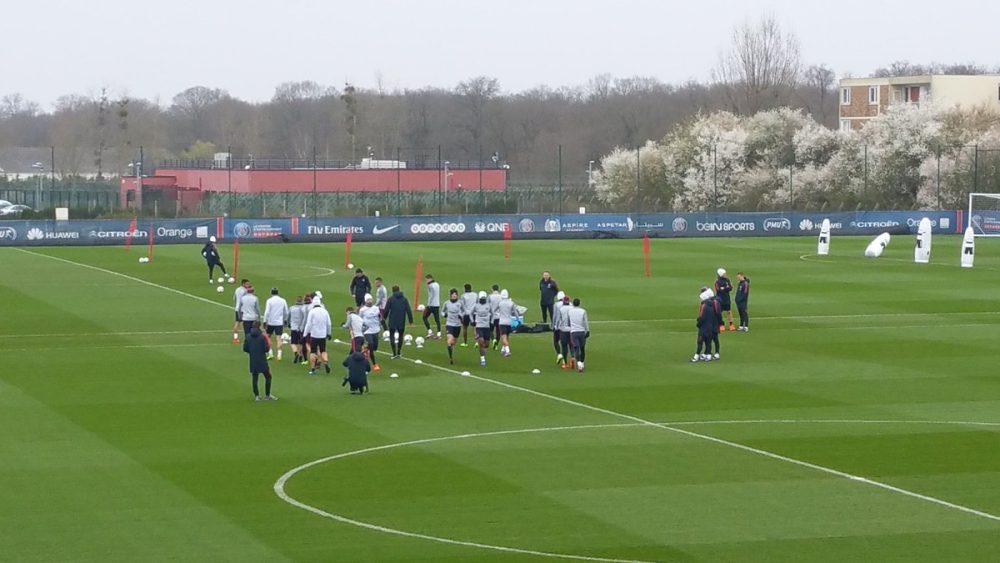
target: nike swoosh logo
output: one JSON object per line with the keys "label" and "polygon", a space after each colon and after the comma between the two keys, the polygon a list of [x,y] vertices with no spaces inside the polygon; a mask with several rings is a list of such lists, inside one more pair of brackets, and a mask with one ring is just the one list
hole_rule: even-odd
{"label": "nike swoosh logo", "polygon": [[374,227],[372,231],[373,235],[380,235],[399,227],[399,224],[397,224],[387,228],[380,228],[377,226]]}

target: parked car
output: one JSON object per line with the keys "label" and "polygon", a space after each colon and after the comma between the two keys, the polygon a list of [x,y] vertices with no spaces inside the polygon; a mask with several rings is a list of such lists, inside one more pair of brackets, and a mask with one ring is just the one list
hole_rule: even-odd
{"label": "parked car", "polygon": [[12,204],[5,207],[0,204],[0,216],[4,216],[17,215],[23,212],[28,211],[34,211],[31,207],[25,205],[17,204]]}
{"label": "parked car", "polygon": [[1,209],[12,206],[13,205],[11,202],[4,200],[0,200],[0,209]]}

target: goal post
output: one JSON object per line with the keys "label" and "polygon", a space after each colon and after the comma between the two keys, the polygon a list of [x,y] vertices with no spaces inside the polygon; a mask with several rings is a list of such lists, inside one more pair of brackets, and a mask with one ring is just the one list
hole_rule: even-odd
{"label": "goal post", "polygon": [[969,200],[967,227],[971,227],[976,237],[1000,237],[1000,193],[969,193]]}

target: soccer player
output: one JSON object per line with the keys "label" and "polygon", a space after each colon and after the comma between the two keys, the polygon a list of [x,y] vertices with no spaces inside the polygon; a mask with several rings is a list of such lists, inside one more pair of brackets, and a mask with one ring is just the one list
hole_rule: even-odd
{"label": "soccer player", "polygon": [[282,360],[282,340],[281,338],[285,324],[288,322],[290,313],[286,300],[280,297],[277,287],[271,288],[271,296],[266,302],[263,316],[270,348],[268,355],[268,359],[275,359],[275,349],[277,362]]}
{"label": "soccer player", "polygon": [[557,283],[550,277],[550,272],[546,271],[542,273],[541,279],[539,283],[540,297],[541,317],[543,325],[549,319],[553,318],[554,312],[554,300],[559,290]]}
{"label": "soccer player", "polygon": [[298,364],[305,361],[305,355],[303,352],[303,346],[302,337],[307,311],[304,305],[302,296],[297,296],[294,305],[291,306],[289,312],[289,325],[291,336],[291,346],[293,353],[293,364]]}
{"label": "soccer player", "polygon": [[252,389],[255,401],[261,400],[258,384],[259,376],[263,374],[265,381],[265,393],[264,400],[278,400],[271,393],[271,384],[272,378],[267,361],[267,356],[270,350],[267,339],[261,334],[259,321],[254,321],[243,344],[243,351],[249,355],[249,370],[252,380]]}
{"label": "soccer player", "polygon": [[215,244],[216,240],[216,236],[211,236],[208,243],[206,243],[201,252],[202,255],[206,261],[208,269],[208,280],[210,284],[215,283],[214,278],[214,269],[217,265],[221,269],[224,276],[228,277],[228,274],[224,265],[222,262]]}
{"label": "soccer player", "polygon": [[559,327],[560,319],[560,310],[563,306],[563,299],[565,295],[564,291],[559,291],[556,296],[553,306],[553,310],[551,318],[552,322],[553,341],[553,345],[557,355],[556,360],[557,365],[563,363],[564,359],[560,346],[560,333],[561,331]]}
{"label": "soccer player", "polygon": [[750,287],[750,280],[745,276],[743,272],[737,272],[737,279],[738,283],[736,289],[735,302],[738,312],[740,318],[738,331],[749,332],[749,318],[747,309]]}
{"label": "soccer player", "polygon": [[579,373],[584,372],[585,350],[586,341],[589,336],[589,323],[586,309],[580,306],[581,300],[577,298],[573,300],[573,306],[564,312],[568,318],[569,324],[570,340],[575,360],[576,368]]}
{"label": "soccer player", "polygon": [[369,279],[363,272],[362,268],[357,268],[350,284],[350,293],[354,296],[355,300],[356,306],[360,307],[364,302],[364,296],[370,292],[372,287]]}
{"label": "soccer player", "polygon": [[244,331],[244,337],[249,334],[254,322],[260,320],[260,313],[259,300],[254,292],[254,286],[248,285],[246,292],[240,299],[240,318],[242,322]]}
{"label": "soccer player", "polygon": [[518,315],[517,310],[517,306],[510,297],[507,290],[503,289],[500,293],[500,300],[497,307],[500,348],[500,352],[502,356],[509,357],[511,353],[509,342],[509,336],[512,332],[511,323],[514,317]]}
{"label": "soccer player", "polygon": [[304,334],[305,339],[309,348],[309,356],[310,366],[309,375],[315,375],[315,371],[321,361],[324,365],[326,373],[330,373],[326,344],[331,335],[332,329],[332,323],[329,313],[320,302],[314,302],[307,316]]}
{"label": "soccer player", "polygon": [[[462,347],[468,347],[468,334],[472,320],[471,312],[478,299],[477,293],[472,288],[472,284],[464,284],[465,291],[460,297],[463,309],[462,316],[462,331],[463,341],[461,344]],[[472,328],[474,333],[474,326]]]}
{"label": "soccer player", "polygon": [[[440,284],[436,282],[431,274],[427,274],[425,277],[427,288],[427,295],[425,307],[422,317],[427,331],[427,338],[441,338],[440,305]],[[437,330],[436,337],[430,327],[429,318],[433,314]]]}
{"label": "soccer player", "polygon": [[710,289],[709,290],[710,297],[716,317],[716,323],[714,323],[713,328],[712,340],[714,347],[714,352],[713,359],[719,360],[721,348],[719,337],[720,332],[725,330],[722,312],[722,306],[720,298]]}
{"label": "soccer player", "polygon": [[250,283],[248,279],[242,279],[240,285],[235,289],[233,294],[235,317],[233,328],[233,334],[232,343],[237,344],[239,343],[239,329],[240,331],[242,321],[241,316],[241,309],[242,297],[246,294],[246,290]]}
{"label": "soccer player", "polygon": [[699,296],[700,301],[696,323],[698,334],[696,351],[691,360],[692,362],[705,361],[712,361],[711,350],[713,335],[718,326],[714,300],[711,291],[703,287]]}
{"label": "soccer player", "polygon": [[[726,276],[726,270],[720,267],[717,271],[718,276],[714,285],[714,291],[721,307],[722,312],[728,320],[729,328],[730,331],[735,331],[731,309],[730,293],[733,287],[730,281]],[[726,331],[725,323],[720,321],[719,331]]]}
{"label": "soccer player", "polygon": [[392,294],[389,298],[386,305],[386,320],[390,334],[390,343],[392,350],[392,359],[400,357],[402,352],[405,329],[407,322],[412,325],[414,321],[409,301],[400,290],[399,285],[392,286]]}
{"label": "soccer player", "polygon": [[491,334],[491,338],[493,342],[493,349],[496,350],[499,344],[499,312],[498,308],[501,298],[499,285],[493,284],[491,293],[488,297],[488,301],[491,308],[492,327]]}
{"label": "soccer player", "polygon": [[369,294],[365,296],[365,304],[359,311],[359,315],[362,319],[363,323],[363,332],[364,340],[367,345],[368,354],[373,371],[377,372],[381,369],[378,364],[375,355],[379,345],[380,334],[381,330],[381,314],[379,309],[375,304],[373,296]]}
{"label": "soccer player", "polygon": [[568,313],[572,306],[569,296],[563,293],[561,305],[558,310],[555,327],[558,327],[559,342],[558,344],[559,348],[558,352],[561,359],[561,368],[575,367],[575,359],[571,352],[571,341],[570,322]]}
{"label": "soccer player", "polygon": [[489,346],[493,324],[492,321],[492,308],[488,301],[488,297],[485,291],[480,291],[478,295],[478,299],[471,311],[471,315],[475,328],[480,357],[480,366],[486,366],[486,352]]}
{"label": "soccer player", "polygon": [[452,288],[449,293],[449,300],[444,304],[443,309],[445,320],[447,350],[449,359],[449,364],[454,364],[453,355],[453,348],[461,333],[464,313],[464,305],[459,299],[458,288]]}
{"label": "soccer player", "polygon": [[347,307],[345,311],[346,315],[345,321],[343,326],[348,330],[351,340],[351,351],[361,351],[364,341],[364,321],[357,313],[354,307]]}
{"label": "soccer player", "polygon": [[383,330],[388,329],[385,321],[385,310],[388,297],[388,292],[386,288],[383,284],[383,279],[380,277],[376,277],[374,281],[375,285],[375,305],[378,309],[380,314],[380,324]]}

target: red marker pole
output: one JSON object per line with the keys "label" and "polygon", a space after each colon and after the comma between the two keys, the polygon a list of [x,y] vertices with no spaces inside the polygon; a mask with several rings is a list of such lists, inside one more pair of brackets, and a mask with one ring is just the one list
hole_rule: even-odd
{"label": "red marker pole", "polygon": [[412,305],[415,311],[416,310],[420,297],[420,292],[422,272],[422,257],[419,257],[416,264],[415,275],[415,281]]}
{"label": "red marker pole", "polygon": [[647,233],[645,233],[643,237],[642,245],[644,260],[644,277],[651,277],[650,262],[650,241]]}
{"label": "red marker pole", "polygon": [[350,264],[350,253],[352,242],[352,231],[348,230],[345,241],[344,254],[344,269],[348,271],[349,267],[348,264]]}
{"label": "red marker pole", "polygon": [[512,236],[512,228],[510,223],[503,223],[504,259],[507,260],[510,258],[510,251]]}
{"label": "red marker pole", "polygon": [[236,279],[238,275],[239,255],[239,238],[234,238],[233,249],[233,272],[232,277]]}
{"label": "red marker pole", "polygon": [[130,222],[127,229],[127,236],[125,237],[124,246],[126,251],[130,250],[132,242],[132,237],[137,229],[137,221],[135,217],[133,217]]}

